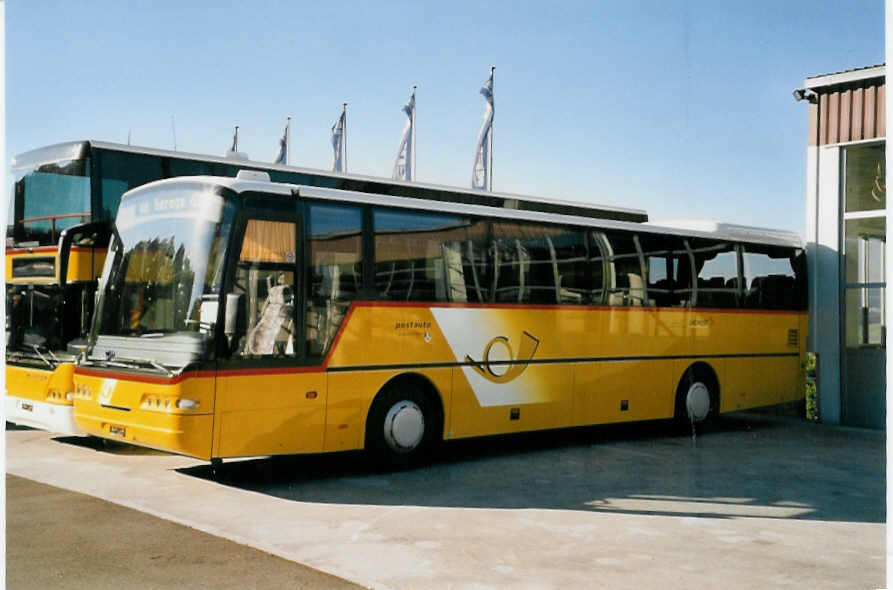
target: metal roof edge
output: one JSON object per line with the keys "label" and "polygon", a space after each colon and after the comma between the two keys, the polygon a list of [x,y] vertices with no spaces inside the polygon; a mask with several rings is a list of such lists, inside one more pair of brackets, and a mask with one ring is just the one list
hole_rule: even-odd
{"label": "metal roof edge", "polygon": [[509,219],[598,228],[645,232],[686,237],[698,237],[802,248],[803,241],[799,234],[786,230],[753,227],[726,223],[700,222],[704,227],[691,227],[684,221],[670,222],[678,225],[649,222],[643,223],[530,211],[523,211],[478,205],[473,205],[382,195],[330,188],[225,177],[199,176],[183,176],[151,182],[126,192],[122,200],[161,187],[192,184],[206,188],[212,186],[222,186],[240,194],[244,192],[264,192],[269,194],[292,195],[294,190],[304,197],[351,201],[434,212],[492,216]]}
{"label": "metal roof edge", "polygon": [[311,174],[322,174],[328,176],[353,179],[368,182],[375,182],[459,193],[483,193],[495,198],[550,204],[558,206],[567,206],[612,212],[647,215],[647,211],[643,209],[547,197],[490,191],[480,191],[476,189],[411,181],[394,180],[389,178],[347,173],[340,173],[327,170],[308,168],[291,165],[280,165],[267,162],[240,159],[181,151],[174,151],[147,147],[135,146],[95,140],[87,140],[92,145],[99,148],[122,150],[152,155],[176,157],[251,167],[261,167],[265,169],[286,172],[297,172]]}
{"label": "metal roof edge", "polygon": [[696,231],[702,233],[734,238],[742,241],[755,240],[775,239],[787,241],[791,243],[798,242],[802,243],[802,238],[799,233],[790,230],[753,226],[708,220],[694,219],[650,221],[641,225]]}
{"label": "metal roof edge", "polygon": [[886,68],[884,63],[880,65],[841,72],[808,77],[804,81],[804,88],[809,89],[813,89],[859,81],[874,78],[885,77]]}

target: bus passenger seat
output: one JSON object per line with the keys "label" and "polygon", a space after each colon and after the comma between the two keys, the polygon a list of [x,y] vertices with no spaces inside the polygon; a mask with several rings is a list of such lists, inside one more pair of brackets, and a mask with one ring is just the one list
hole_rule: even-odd
{"label": "bus passenger seat", "polygon": [[644,306],[644,286],[643,281],[640,275],[634,273],[630,273],[627,275],[630,287],[629,292],[629,305],[634,306]]}
{"label": "bus passenger seat", "polygon": [[608,305],[614,307],[623,306],[625,301],[624,293],[615,293],[617,292],[608,294]]}

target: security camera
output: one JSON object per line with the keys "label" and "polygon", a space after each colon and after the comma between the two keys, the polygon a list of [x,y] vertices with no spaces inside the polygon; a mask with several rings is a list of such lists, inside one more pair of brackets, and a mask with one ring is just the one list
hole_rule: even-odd
{"label": "security camera", "polygon": [[810,104],[816,104],[818,101],[818,96],[814,91],[801,88],[793,91],[793,96],[795,100],[799,102],[803,100],[807,100]]}

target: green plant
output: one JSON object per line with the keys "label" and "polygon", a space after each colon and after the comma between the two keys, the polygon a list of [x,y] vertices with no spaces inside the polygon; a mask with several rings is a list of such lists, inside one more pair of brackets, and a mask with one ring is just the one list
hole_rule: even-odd
{"label": "green plant", "polygon": [[805,385],[806,417],[808,421],[819,421],[818,396],[816,382],[816,367],[817,359],[815,353],[807,353],[807,359],[804,367],[805,373]]}

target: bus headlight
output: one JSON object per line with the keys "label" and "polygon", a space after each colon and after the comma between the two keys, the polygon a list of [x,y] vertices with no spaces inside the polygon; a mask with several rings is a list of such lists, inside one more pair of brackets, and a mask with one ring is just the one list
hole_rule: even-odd
{"label": "bus headlight", "polygon": [[145,394],[141,405],[143,408],[156,410],[161,409],[163,403],[162,398],[156,395],[150,394]]}
{"label": "bus headlight", "polygon": [[65,399],[70,399],[67,394],[63,394],[63,392],[59,390],[55,389],[50,389],[47,393],[47,399],[51,401],[57,402],[61,402]]}
{"label": "bus headlight", "polygon": [[75,388],[74,397],[81,399],[92,399],[92,389],[85,385],[81,384],[77,384]]}
{"label": "bus headlight", "polygon": [[198,408],[199,404],[197,400],[186,398],[178,399],[176,405],[178,409],[187,410],[193,410]]}

